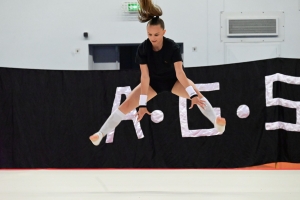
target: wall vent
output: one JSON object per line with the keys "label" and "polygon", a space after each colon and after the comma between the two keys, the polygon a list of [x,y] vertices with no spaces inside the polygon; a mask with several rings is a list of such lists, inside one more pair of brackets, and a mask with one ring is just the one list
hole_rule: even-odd
{"label": "wall vent", "polygon": [[227,36],[230,37],[234,37],[253,36],[278,36],[278,19],[276,18],[268,19],[227,19]]}

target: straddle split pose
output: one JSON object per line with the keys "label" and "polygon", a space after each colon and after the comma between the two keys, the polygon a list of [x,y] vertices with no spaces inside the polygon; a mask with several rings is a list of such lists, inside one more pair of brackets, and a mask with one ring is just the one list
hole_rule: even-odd
{"label": "straddle split pose", "polygon": [[174,41],[163,36],[166,32],[164,22],[160,17],[162,15],[162,11],[160,7],[152,3],[152,0],[139,0],[140,7],[139,14],[139,22],[147,22],[147,29],[148,39],[139,45],[136,57],[136,61],[140,66],[141,73],[140,84],[136,87],[133,90],[128,97],[109,117],[98,132],[90,136],[90,139],[94,145],[99,145],[103,137],[111,131],[124,119],[126,114],[139,107],[137,116],[139,122],[145,114],[152,115],[147,109],[147,102],[161,92],[168,91],[178,96],[191,100],[191,108],[196,104],[206,118],[208,118],[217,130],[221,133],[225,132],[226,119],[219,117],[217,117],[210,103],[198,90],[192,81],[187,78],[183,68],[182,58],[179,47]]}

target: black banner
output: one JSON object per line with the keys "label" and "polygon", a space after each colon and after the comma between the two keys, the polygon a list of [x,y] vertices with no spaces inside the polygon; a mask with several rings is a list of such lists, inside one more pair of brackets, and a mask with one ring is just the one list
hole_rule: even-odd
{"label": "black banner", "polygon": [[[274,162],[300,162],[300,60],[279,58],[252,62],[216,66],[185,68],[187,77],[204,89],[202,93],[215,108],[219,108],[222,116],[226,118],[227,124],[225,132],[221,135],[205,136],[201,135],[186,135],[189,131],[184,131],[183,121],[185,112],[188,125],[185,130],[210,130],[214,127],[202,114],[198,108],[186,109],[190,104],[190,100],[183,100],[170,93],[161,93],[148,103],[148,111],[161,110],[165,116],[161,123],[154,123],[149,116],[145,116],[140,123],[143,137],[138,138],[137,130],[132,120],[123,120],[115,130],[112,142],[106,144],[106,137],[102,140],[100,145],[96,147],[89,141],[89,136],[98,131],[110,114],[119,94],[122,101],[127,97],[119,90],[130,91],[139,83],[140,70],[102,71],[69,71],[20,69],[0,68],[0,168],[7,168],[231,168],[251,166]],[[244,118],[236,111],[242,106],[249,109],[248,117]],[[211,85],[215,88],[210,90]]]}

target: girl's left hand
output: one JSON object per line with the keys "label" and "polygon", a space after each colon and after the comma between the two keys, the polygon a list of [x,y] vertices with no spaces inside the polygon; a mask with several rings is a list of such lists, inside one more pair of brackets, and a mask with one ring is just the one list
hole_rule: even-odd
{"label": "girl's left hand", "polygon": [[198,105],[202,108],[205,109],[205,105],[206,107],[205,102],[205,101],[200,99],[199,97],[195,97],[191,99],[191,105],[189,109],[191,109],[194,105]]}

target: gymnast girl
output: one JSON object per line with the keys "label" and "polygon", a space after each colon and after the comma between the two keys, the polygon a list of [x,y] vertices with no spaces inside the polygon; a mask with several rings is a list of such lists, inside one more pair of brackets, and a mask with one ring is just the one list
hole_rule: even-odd
{"label": "gymnast girl", "polygon": [[98,132],[90,136],[89,138],[93,144],[97,146],[101,142],[102,138],[110,132],[124,119],[126,114],[138,107],[137,120],[140,121],[145,114],[151,115],[147,108],[147,102],[160,93],[165,92],[171,92],[176,95],[191,100],[190,110],[195,104],[199,108],[203,115],[207,117],[218,131],[222,134],[225,130],[226,121],[223,117],[216,116],[212,107],[208,100],[198,91],[194,83],[186,77],[186,75],[183,69],[183,61],[181,55],[179,46],[172,40],[164,36],[166,32],[164,22],[161,18],[162,14],[162,9],[158,6],[153,4],[152,0],[139,0],[140,8],[138,17],[140,22],[148,22],[146,27],[148,38],[139,45],[136,56],[136,61],[140,66],[141,75],[140,80],[140,84],[134,88],[125,101],[111,114]]}

